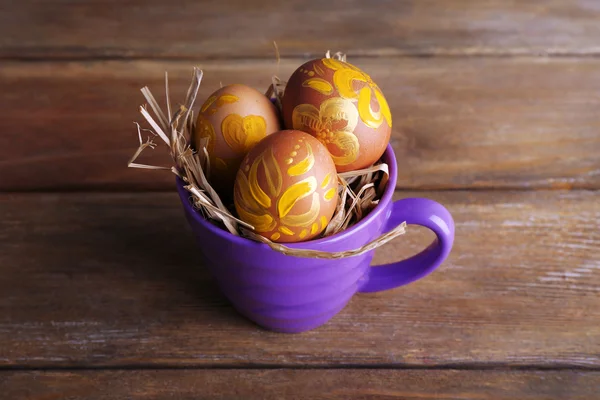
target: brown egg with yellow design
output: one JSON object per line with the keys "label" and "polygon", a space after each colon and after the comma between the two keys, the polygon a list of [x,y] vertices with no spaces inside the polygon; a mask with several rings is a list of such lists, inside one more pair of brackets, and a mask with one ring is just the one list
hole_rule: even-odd
{"label": "brown egg with yellow design", "polygon": [[276,108],[266,96],[255,89],[245,85],[233,84],[221,88],[210,95],[199,110],[194,136],[194,144],[197,150],[202,140],[208,138],[207,150],[209,155],[210,165],[210,183],[224,197],[231,198],[234,181],[241,162],[246,154],[262,139],[272,133],[280,130],[279,116]]}
{"label": "brown egg with yellow design", "polygon": [[244,159],[236,178],[234,190],[234,204],[240,219],[252,225],[257,233],[275,242],[298,242],[313,239],[323,232],[334,214],[338,200],[338,183],[336,169],[330,154],[323,144],[307,133],[294,130],[285,130],[270,135],[257,144]]}
{"label": "brown egg with yellow design", "polygon": [[328,148],[340,173],[368,167],[377,161],[383,154],[390,140],[392,121],[390,109],[381,90],[366,73],[354,65],[332,58],[311,60],[304,64],[294,72],[287,83],[282,101],[282,108],[285,126],[289,129],[295,129],[307,132],[314,136]]}

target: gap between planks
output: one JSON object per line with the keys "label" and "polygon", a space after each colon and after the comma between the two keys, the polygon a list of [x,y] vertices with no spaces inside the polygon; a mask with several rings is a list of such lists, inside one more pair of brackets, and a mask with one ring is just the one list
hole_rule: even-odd
{"label": "gap between planks", "polygon": [[434,366],[397,364],[350,364],[340,365],[336,364],[324,365],[289,365],[265,364],[237,365],[233,364],[197,365],[147,364],[101,365],[61,366],[50,365],[44,366],[0,365],[0,372],[23,371],[59,371],[63,372],[76,371],[122,371],[165,370],[309,370],[371,370],[402,371],[500,371],[507,372],[530,371],[550,372],[569,371],[584,371],[591,372],[600,371],[600,366],[595,366],[571,364],[539,365],[513,365],[502,363],[466,363],[464,364],[438,364]]}
{"label": "gap between planks", "polygon": [[[593,185],[585,186],[568,189],[557,187],[526,187],[520,186],[508,187],[486,186],[476,186],[467,188],[461,187],[429,186],[418,187],[396,188],[394,193],[411,192],[570,192],[574,193],[581,192],[599,192],[600,188]],[[174,188],[168,188],[147,190],[143,189],[137,190],[113,188],[114,189],[106,190],[99,188],[88,188],[84,187],[80,188],[62,188],[58,187],[54,189],[43,188],[41,189],[31,189],[0,191],[0,196],[21,195],[67,194],[86,194],[86,193],[103,195],[104,194],[138,194],[142,193],[147,194],[155,194],[175,193]]]}
{"label": "gap between planks", "polygon": [[[600,58],[600,49],[583,49],[579,51],[565,50],[553,50],[542,52],[535,52],[525,49],[517,49],[510,51],[489,48],[482,50],[471,49],[453,50],[442,49],[438,51],[397,52],[377,54],[346,52],[348,58],[374,59],[447,58],[519,58],[523,59],[558,58]],[[258,56],[254,57],[250,55],[207,56],[201,58],[183,55],[179,56],[158,55],[148,56],[101,54],[109,50],[94,49],[98,54],[79,56],[61,55],[61,50],[56,50],[57,54],[41,56],[31,55],[0,55],[0,61],[29,63],[54,62],[58,63],[69,62],[133,61],[184,62],[198,63],[219,61],[223,62],[236,61],[276,61],[275,53],[272,57]],[[281,60],[306,60],[322,56],[320,53],[294,54],[280,53]],[[20,49],[14,49],[15,53]]]}

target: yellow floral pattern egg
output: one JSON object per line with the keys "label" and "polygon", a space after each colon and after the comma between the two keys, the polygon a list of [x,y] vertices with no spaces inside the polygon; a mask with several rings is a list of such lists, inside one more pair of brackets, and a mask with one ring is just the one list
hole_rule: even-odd
{"label": "yellow floral pattern egg", "polygon": [[198,149],[201,140],[208,139],[208,150],[210,162],[210,181],[213,187],[225,197],[230,197],[236,173],[243,158],[262,138],[281,129],[277,110],[268,98],[258,91],[245,85],[235,84],[223,87],[215,92],[204,102],[199,111],[194,136],[194,144]]}
{"label": "yellow floral pattern egg", "polygon": [[297,242],[313,239],[323,232],[333,216],[338,202],[338,181],[334,163],[326,147],[312,136],[304,132],[292,130],[284,130],[271,135],[260,142],[246,156],[237,174],[234,190],[234,204],[240,218],[254,227],[255,232],[276,242]]}
{"label": "yellow floral pattern egg", "polygon": [[294,72],[287,83],[282,102],[283,115],[286,128],[308,132],[324,144],[330,151],[339,173],[368,167],[379,159],[385,151],[390,139],[392,123],[391,113],[387,102],[381,90],[369,75],[354,65],[333,58],[324,58],[307,62]]}

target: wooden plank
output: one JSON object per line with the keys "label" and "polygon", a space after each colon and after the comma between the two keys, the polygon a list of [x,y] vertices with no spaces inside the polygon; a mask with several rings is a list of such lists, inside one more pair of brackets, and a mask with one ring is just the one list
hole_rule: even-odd
{"label": "wooden plank", "polygon": [[556,399],[589,400],[597,397],[600,386],[600,373],[576,371],[505,371],[373,370],[162,370],[138,371],[0,372],[0,389],[7,398],[36,400],[57,398],[100,400],[162,399],[166,398],[189,399],[243,399],[247,400],[292,399],[370,399],[374,398],[397,399],[493,399],[552,400]]}
{"label": "wooden plank", "polygon": [[600,8],[596,0],[527,2],[508,2],[501,0],[443,0],[371,1],[367,3],[348,0],[321,1],[311,0],[281,2],[276,0],[234,1],[185,1],[166,2],[158,0],[124,2],[116,0],[89,1],[61,0],[48,1],[27,0],[16,3],[4,1],[0,17],[0,57],[9,58],[158,57],[203,59],[219,57],[273,57],[272,41],[277,41],[283,54],[289,56],[319,54],[328,49],[345,51],[353,55],[386,56],[392,55],[555,54],[599,54],[598,39],[600,35]]}
{"label": "wooden plank", "polygon": [[[355,63],[370,73],[387,95],[394,117],[394,130],[391,142],[396,152],[399,165],[398,187],[426,189],[451,188],[599,188],[600,179],[600,60],[594,59],[510,59],[356,59]],[[137,108],[144,101],[138,89],[147,83],[158,96],[162,94],[164,70],[170,71],[173,102],[182,99],[188,84],[192,64],[181,62],[136,62],[54,63],[5,63],[0,71],[0,133],[0,190],[40,190],[75,189],[128,190],[173,188],[171,173],[125,169],[125,164],[137,146],[137,135],[133,121],[142,121]],[[223,83],[243,82],[262,89],[268,86],[272,74],[277,72],[275,62],[247,61],[202,63],[207,75],[199,98],[204,98]],[[169,163],[165,149],[158,148],[146,161],[157,164]],[[286,78],[301,60],[287,60],[282,63],[279,75]]]}
{"label": "wooden plank", "polygon": [[[453,191],[445,192],[397,192],[396,198],[422,195],[446,204],[456,220],[456,242],[451,256],[440,269],[423,280],[403,288],[377,294],[359,295],[325,327],[299,335],[268,333],[237,315],[224,299],[202,266],[176,195],[168,193],[122,194],[20,194],[0,195],[0,365],[21,367],[134,366],[337,366],[490,366],[507,365],[559,367],[580,366],[592,368],[600,367],[600,252],[600,205],[597,192],[578,191],[570,192],[484,192]],[[430,233],[411,226],[409,234],[380,249],[376,257],[379,263],[392,262],[414,253],[432,240]]]}

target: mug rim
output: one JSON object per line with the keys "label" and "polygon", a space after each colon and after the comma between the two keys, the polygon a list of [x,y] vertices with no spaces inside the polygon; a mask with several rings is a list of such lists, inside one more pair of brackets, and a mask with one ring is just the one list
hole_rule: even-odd
{"label": "mug rim", "polygon": [[[336,243],[349,237],[366,225],[372,222],[379,214],[385,210],[386,206],[391,200],[395,189],[397,177],[397,163],[392,146],[388,144],[382,158],[388,164],[389,170],[389,179],[383,194],[378,205],[364,218],[358,223],[347,229],[334,235],[310,241],[293,243],[283,243],[286,247],[297,249],[311,249],[312,246],[319,247],[323,245]],[[256,245],[265,249],[272,250],[267,244],[254,241],[250,239],[235,235],[224,229],[216,225],[209,220],[203,217],[192,205],[189,201],[185,201],[183,207],[190,208],[194,219],[209,230],[214,234],[239,245]],[[183,187],[183,181],[177,176],[176,182],[179,193],[187,192]]]}

